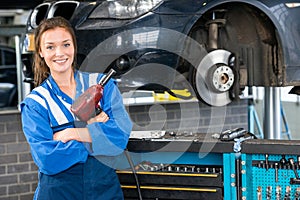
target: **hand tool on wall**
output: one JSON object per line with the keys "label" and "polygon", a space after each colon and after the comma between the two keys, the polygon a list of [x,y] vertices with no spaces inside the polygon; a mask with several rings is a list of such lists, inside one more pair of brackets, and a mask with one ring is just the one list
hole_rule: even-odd
{"label": "hand tool on wall", "polygon": [[285,194],[284,199],[285,200],[291,200],[291,187],[290,186],[286,186]]}
{"label": "hand tool on wall", "polygon": [[277,161],[274,165],[275,169],[275,181],[277,184],[278,180],[278,164]]}
{"label": "hand tool on wall", "polygon": [[262,200],[262,188],[263,187],[259,186],[257,188],[257,200]]}
{"label": "hand tool on wall", "polygon": [[275,194],[276,196],[276,200],[281,200],[281,187],[280,186],[276,186]]}
{"label": "hand tool on wall", "polygon": [[272,186],[267,186],[266,193],[266,200],[271,200],[272,198]]}
{"label": "hand tool on wall", "polygon": [[269,163],[268,159],[269,155],[267,154],[265,154],[265,158],[266,170],[270,169],[269,168]]}
{"label": "hand tool on wall", "polygon": [[295,178],[291,178],[290,180],[290,184],[300,184],[300,179],[298,173],[296,169],[294,160],[293,158],[289,158],[288,160],[291,167],[295,175]]}

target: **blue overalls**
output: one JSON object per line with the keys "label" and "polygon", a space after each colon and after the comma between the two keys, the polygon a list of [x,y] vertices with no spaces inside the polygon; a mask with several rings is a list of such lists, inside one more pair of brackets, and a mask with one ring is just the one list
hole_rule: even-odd
{"label": "blue overalls", "polygon": [[85,163],[80,163],[76,164],[65,171],[54,175],[47,175],[40,172],[39,181],[39,185],[38,190],[35,195],[35,199],[44,200],[124,200],[123,195],[118,178],[116,174],[114,169],[104,164],[95,157],[89,156]]}
{"label": "blue overalls", "polygon": [[[70,110],[73,100],[59,89],[51,75],[40,86],[35,88],[24,100],[20,105],[21,111],[23,131],[30,146],[33,159],[39,169],[39,183],[35,195],[35,199],[44,200],[44,199],[59,200],[63,199],[86,200],[96,200],[123,199],[122,193],[118,179],[114,169],[107,163],[103,164],[102,159],[109,160],[113,163],[114,157],[121,154],[125,148],[132,128],[132,124],[123,104],[121,95],[114,81],[110,80],[105,86],[100,104],[101,108],[109,116],[109,120],[104,123],[95,123],[86,125],[90,133],[92,139],[92,143],[84,143],[73,140],[66,143],[53,140],[53,133],[68,127],[75,127],[74,123],[77,119]],[[83,93],[87,88],[97,83],[104,74],[88,73],[77,71],[74,74],[76,82],[76,97]]]}

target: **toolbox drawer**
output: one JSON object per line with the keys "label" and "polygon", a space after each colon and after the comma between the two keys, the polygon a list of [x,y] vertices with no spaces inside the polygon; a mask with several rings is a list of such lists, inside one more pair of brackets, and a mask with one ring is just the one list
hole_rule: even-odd
{"label": "toolbox drawer", "polygon": [[[172,186],[177,185],[190,186],[194,186],[217,187],[223,187],[222,173],[185,173],[163,172],[137,172],[137,174],[139,181],[141,185],[167,185]],[[126,184],[135,184],[134,176],[132,172],[130,171],[117,171],[117,173],[119,177],[120,182]]]}
{"label": "toolbox drawer", "polygon": [[[209,187],[204,188],[200,187],[196,188],[182,187],[176,187],[154,186],[141,186],[141,191],[143,198],[143,200],[150,199],[155,200],[153,199],[166,200],[191,200],[208,199],[219,200],[223,199],[223,193],[221,188],[207,188]],[[134,186],[122,185],[123,192],[124,194],[125,200],[136,200],[138,199],[138,195],[137,191],[136,186]]]}
{"label": "toolbox drawer", "polygon": [[[143,199],[182,199],[180,200],[189,199],[223,199],[223,176],[222,167],[218,166],[181,165],[179,164],[155,164],[151,163],[151,166],[146,166],[150,171],[142,169],[136,171]],[[125,199],[138,199],[138,195],[136,183],[133,172],[129,170],[117,170],[117,174],[119,178],[123,191]],[[160,167],[162,165],[165,167]]]}

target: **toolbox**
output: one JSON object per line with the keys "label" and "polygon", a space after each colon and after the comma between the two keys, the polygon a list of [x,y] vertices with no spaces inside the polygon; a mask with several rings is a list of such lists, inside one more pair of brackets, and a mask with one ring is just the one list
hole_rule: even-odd
{"label": "toolbox", "polygon": [[203,134],[196,133],[183,137],[178,136],[169,138],[167,134],[160,138],[134,139],[131,138],[127,146],[132,162],[134,165],[134,171],[129,165],[125,158],[121,158],[123,165],[118,167],[117,172],[123,191],[126,200],[139,200],[139,192],[143,200],[158,200],[179,199],[183,200],[202,199],[222,199],[226,200],[239,199],[245,200],[284,199],[300,199],[300,180],[298,174],[300,167],[300,153],[297,152],[300,142],[296,141],[249,139],[239,143],[239,151],[237,151],[237,141],[222,141]]}
{"label": "toolbox", "polygon": [[[158,166],[145,169],[140,169],[136,171],[140,185],[141,190],[144,198],[155,199],[155,198],[170,199],[222,199],[223,195],[223,175],[221,166],[209,166],[191,165],[151,163],[151,166]],[[129,197],[137,199],[135,182],[131,170],[125,170],[119,171],[117,173],[122,184],[123,192],[127,198]]]}

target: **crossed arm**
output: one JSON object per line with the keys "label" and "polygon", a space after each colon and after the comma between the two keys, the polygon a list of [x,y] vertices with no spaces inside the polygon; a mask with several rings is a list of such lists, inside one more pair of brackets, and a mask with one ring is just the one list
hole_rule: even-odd
{"label": "crossed arm", "polygon": [[[53,135],[53,139],[59,141],[63,141],[61,142],[65,143],[71,140],[75,140],[81,142],[92,142],[92,139],[88,130],[88,128],[67,128],[63,130],[58,132],[57,132]],[[109,119],[108,115],[103,111],[102,112],[93,118],[91,118],[88,122],[87,120],[87,124],[90,124],[96,122],[100,122],[104,123],[108,121]]]}

